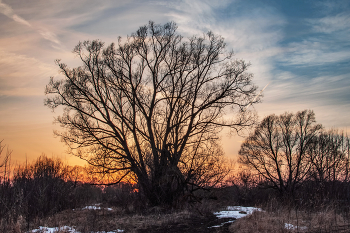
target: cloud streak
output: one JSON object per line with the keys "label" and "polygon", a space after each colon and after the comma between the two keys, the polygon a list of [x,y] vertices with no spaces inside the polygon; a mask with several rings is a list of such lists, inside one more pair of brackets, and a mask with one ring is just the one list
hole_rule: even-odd
{"label": "cloud streak", "polygon": [[317,66],[327,64],[340,62],[345,60],[350,59],[350,52],[347,50],[338,50],[327,43],[327,41],[322,41],[315,38],[310,38],[312,39],[307,40],[297,43],[290,43],[287,48],[285,53],[280,57],[279,62],[283,62],[288,66],[292,65],[305,66],[303,67],[313,66]]}
{"label": "cloud streak", "polygon": [[31,28],[35,29],[43,38],[57,45],[61,46],[61,44],[57,37],[57,36],[55,33],[51,32],[48,30],[43,28],[41,29],[36,29],[26,20],[14,13],[13,9],[8,5],[2,2],[2,0],[0,0],[0,13],[4,14],[4,15],[18,23],[28,27]]}
{"label": "cloud streak", "polygon": [[44,88],[49,77],[54,75],[57,69],[53,65],[49,65],[38,60],[38,59],[4,51],[0,49],[0,96],[43,96]]}
{"label": "cloud streak", "polygon": [[339,13],[339,14],[332,16],[323,17],[319,19],[308,19],[306,22],[312,26],[313,30],[316,32],[326,33],[328,34],[345,30],[348,31],[350,30],[350,17],[348,14],[344,13]]}
{"label": "cloud streak", "polygon": [[19,16],[15,14],[12,8],[6,4],[2,3],[2,1],[0,0],[0,13],[1,13],[12,19],[17,22],[23,25],[30,27],[32,27],[31,24],[24,19]]}
{"label": "cloud streak", "polygon": [[[267,83],[271,84],[263,91],[264,97],[261,104],[250,106],[256,108],[261,118],[272,113],[280,114],[286,111],[297,111],[305,109],[314,109],[319,123],[340,128],[350,127],[348,120],[350,116],[350,79],[348,66],[350,57],[350,28],[349,5],[338,7],[340,2],[327,1],[327,5],[319,4],[318,8],[313,7],[316,3],[308,1],[298,1],[298,8],[290,7],[289,1],[257,1],[229,0],[221,1],[199,0],[121,0],[117,1],[107,0],[102,3],[93,0],[57,1],[38,0],[26,1],[6,1],[7,5],[0,0],[0,13],[10,18],[0,25],[0,67],[0,104],[10,116],[2,116],[2,124],[7,127],[8,123],[17,116],[27,116],[30,110],[33,118],[47,119],[49,126],[53,117],[45,107],[40,114],[34,113],[40,108],[44,108],[40,99],[50,76],[58,76],[53,60],[59,58],[69,66],[74,68],[82,64],[69,50],[60,48],[72,49],[78,41],[99,39],[107,44],[117,40],[118,35],[124,38],[152,19],[157,24],[174,21],[178,24],[178,33],[186,37],[196,35],[200,36],[208,30],[225,38],[228,50],[234,50],[237,59],[243,59],[252,64],[248,71],[254,73],[254,83],[262,89]],[[16,99],[36,99],[37,109],[33,110],[27,103],[20,106],[14,102],[5,106],[1,98]],[[9,107],[24,108],[18,115],[4,108]],[[229,155],[234,155],[236,150],[230,150],[232,142],[227,139]],[[305,9],[305,14],[299,9]]]}

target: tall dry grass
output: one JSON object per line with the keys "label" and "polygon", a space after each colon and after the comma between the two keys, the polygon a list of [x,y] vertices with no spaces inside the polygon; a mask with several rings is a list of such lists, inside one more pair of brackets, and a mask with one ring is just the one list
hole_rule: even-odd
{"label": "tall dry grass", "polygon": [[251,215],[237,220],[229,227],[229,231],[236,233],[247,233],[252,232],[263,233],[308,232],[321,232],[325,233],[330,232],[350,232],[350,228],[349,226],[350,222],[346,213],[339,213],[335,206],[330,205],[328,206],[321,206],[317,209],[300,209],[293,207],[273,206],[275,207],[265,208],[267,210],[260,212],[255,212]]}
{"label": "tall dry grass", "polygon": [[[30,229],[37,229],[41,226],[56,227],[70,226],[79,232],[103,232],[116,231],[117,229],[121,229],[131,233],[136,232],[141,232],[152,228],[163,227],[172,224],[181,222],[191,218],[193,214],[187,210],[169,212],[165,213],[162,211],[154,210],[154,213],[144,214],[136,213],[132,214],[126,213],[124,209],[114,207],[112,211],[109,211],[105,209],[97,210],[84,210],[80,209],[63,211],[47,218],[37,219],[31,223]],[[22,224],[21,230],[24,229]],[[15,226],[13,225],[13,230]]]}

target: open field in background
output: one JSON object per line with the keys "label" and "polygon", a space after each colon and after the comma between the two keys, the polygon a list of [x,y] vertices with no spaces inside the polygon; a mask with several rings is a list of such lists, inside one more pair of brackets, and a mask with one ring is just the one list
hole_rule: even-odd
{"label": "open field in background", "polygon": [[[211,232],[248,233],[252,232],[313,233],[350,232],[350,94],[349,64],[350,60],[350,1],[247,1],[150,1],[106,1],[102,4],[89,0],[64,1],[20,1],[0,0],[0,107],[0,233],[78,233]],[[44,154],[71,155],[85,163],[64,162],[58,158],[49,158]],[[52,130],[65,146],[52,138]],[[35,156],[37,161],[26,161]],[[56,126],[50,126],[52,117]]]}
{"label": "open field in background", "polygon": [[[350,182],[348,176],[334,175],[344,170],[343,166],[336,170],[330,170],[331,179],[315,179],[311,177],[300,182],[293,192],[282,192],[278,189],[273,189],[270,183],[243,167],[235,169],[235,173],[230,173],[225,180],[215,187],[203,187],[195,191],[184,190],[177,200],[171,203],[155,206],[150,204],[136,182],[122,182],[112,185],[96,185],[101,179],[88,169],[73,167],[64,164],[59,159],[49,158],[43,155],[34,162],[11,168],[9,160],[5,160],[0,176],[0,232],[38,232],[42,233],[61,232],[89,233],[144,232],[230,232],[238,233],[255,232],[350,232]],[[262,210],[251,213],[251,209],[236,206],[254,207]],[[349,160],[345,160],[347,170]]]}
{"label": "open field in background", "polygon": [[[350,232],[350,206],[349,195],[350,183],[345,181],[324,182],[321,187],[317,182],[305,181],[292,197],[280,197],[278,191],[268,188],[264,188],[264,184],[255,179],[245,171],[231,176],[219,187],[186,194],[179,200],[172,205],[155,207],[150,206],[145,198],[137,188],[137,184],[121,183],[109,186],[97,186],[75,179],[73,175],[67,176],[65,166],[58,160],[41,157],[35,163],[14,169],[13,178],[9,180],[9,176],[4,176],[0,183],[0,232],[47,232],[44,227],[57,228],[57,232],[114,232],[233,232],[237,233],[254,232]],[[237,208],[231,206],[246,206],[257,207],[262,209],[251,214],[247,209]]]}
{"label": "open field in background", "polygon": [[[292,196],[281,197],[278,191],[267,187],[264,182],[255,178],[245,170],[230,176],[218,187],[210,189],[201,189],[191,193],[186,193],[178,200],[171,205],[152,207],[138,189],[137,184],[123,183],[108,186],[98,185],[92,185],[76,178],[81,174],[77,169],[71,170],[57,159],[52,159],[42,156],[34,163],[27,164],[13,169],[13,174],[3,173],[0,184],[0,232],[40,232],[44,233],[53,232],[53,227],[57,227],[57,232],[111,232],[233,232],[237,233],[256,232],[350,232],[350,182],[337,180],[320,183],[310,180],[304,181]],[[237,208],[232,206],[248,206],[261,208],[262,211],[250,213],[251,209]],[[50,227],[51,231],[44,231],[45,227]]]}
{"label": "open field in background", "polygon": [[229,226],[229,232],[241,233],[256,232],[316,232],[350,232],[350,221],[348,212],[340,212],[339,209],[332,205],[320,207],[312,209],[304,209],[306,208],[299,209],[295,207],[287,207],[274,203],[276,205],[266,206],[263,211],[257,211],[247,217],[239,219]]}
{"label": "open field in background", "polygon": [[[115,200],[107,199],[105,194],[96,199],[100,204],[91,204],[87,207],[82,205],[74,209],[68,209],[41,217],[37,216],[28,223],[23,215],[11,221],[2,218],[0,232],[28,232],[46,232],[44,231],[33,231],[41,226],[52,227],[62,227],[59,232],[172,232],[230,232],[234,233],[265,232],[350,232],[350,220],[349,207],[336,202],[310,207],[301,206],[300,203],[283,203],[274,198],[263,203],[259,203],[258,198],[255,204],[263,210],[256,211],[251,214],[236,220],[231,217],[223,218],[217,218],[217,212],[230,210],[226,207],[240,204],[237,198],[239,191],[238,187],[231,186],[197,194],[200,200],[194,203],[188,202],[176,207],[147,207],[132,199],[137,197],[132,193],[115,193]],[[243,215],[248,213],[244,211],[239,212]],[[62,228],[67,225],[71,228]]]}
{"label": "open field in background", "polygon": [[[324,232],[350,232],[349,221],[344,214],[338,214],[336,210],[330,209],[317,212],[296,210],[294,209],[289,210],[282,207],[276,211],[265,210],[263,212],[257,211],[251,215],[239,219],[231,223],[232,219],[228,218],[224,219],[218,219],[210,212],[202,214],[193,209],[175,210],[171,211],[159,210],[152,210],[148,213],[126,213],[122,210],[117,208],[111,208],[114,210],[85,210],[81,209],[77,210],[66,210],[49,217],[42,219],[36,219],[31,225],[30,229],[38,229],[42,226],[55,227],[62,227],[60,232],[72,232],[67,230],[63,230],[65,226],[69,226],[77,232],[238,232]],[[25,224],[22,219],[13,225],[11,230],[9,227],[7,232],[25,232],[22,225]]]}

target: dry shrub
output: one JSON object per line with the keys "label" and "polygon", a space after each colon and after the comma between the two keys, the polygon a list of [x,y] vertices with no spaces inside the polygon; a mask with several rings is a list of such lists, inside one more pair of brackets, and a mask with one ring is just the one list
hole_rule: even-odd
{"label": "dry shrub", "polygon": [[221,205],[223,204],[216,202],[218,201],[204,199],[199,202],[193,203],[187,203],[179,208],[179,210],[187,211],[200,216],[210,216],[214,214],[212,213],[219,211],[227,206],[228,205]]}
{"label": "dry shrub", "polygon": [[31,227],[31,229],[35,229],[41,226],[57,227],[68,226],[74,227],[79,232],[104,232],[113,231],[117,229],[122,229],[126,232],[137,232],[155,227],[160,227],[169,225],[175,223],[179,223],[191,217],[192,213],[187,210],[177,211],[165,213],[154,211],[154,213],[145,215],[139,214],[129,214],[122,208],[116,208],[114,206],[112,212],[105,209],[97,210],[84,210],[80,209],[63,211],[47,218],[37,220]]}
{"label": "dry shrub", "polygon": [[25,220],[22,216],[19,216],[17,219],[17,221],[13,221],[13,219],[12,218],[6,219],[2,218],[1,220],[0,218],[0,232],[2,232],[21,233],[24,228],[26,225],[27,224]]}
{"label": "dry shrub", "polygon": [[164,214],[141,215],[126,216],[119,219],[116,221],[125,226],[125,228],[129,230],[128,232],[138,232],[138,230],[154,228],[154,227],[158,227],[165,226],[175,223],[181,223],[183,220],[188,219],[193,215],[189,212],[185,210],[183,211]]}
{"label": "dry shrub", "polygon": [[[293,208],[283,208],[277,209],[270,210],[261,212],[255,212],[251,215],[237,220],[229,227],[230,232],[241,233],[257,232],[262,233],[269,233],[300,232],[332,232],[342,226],[347,226],[349,222],[346,222],[344,217],[339,214],[332,208],[326,208],[320,211],[309,211],[303,210],[303,211]],[[286,228],[286,224],[291,224],[289,229]]]}
{"label": "dry shrub", "polygon": [[255,232],[264,233],[285,232],[290,232],[290,231],[284,228],[284,223],[282,219],[277,216],[279,215],[266,212],[262,212],[256,211],[251,215],[247,216],[247,217],[236,220],[229,228],[230,232],[241,233],[246,233]]}
{"label": "dry shrub", "polygon": [[312,217],[310,223],[310,229],[313,230],[313,229],[317,230],[328,231],[339,226],[343,226],[348,225],[348,222],[344,219],[342,215],[337,214],[335,210],[334,209],[330,209],[312,215]]}

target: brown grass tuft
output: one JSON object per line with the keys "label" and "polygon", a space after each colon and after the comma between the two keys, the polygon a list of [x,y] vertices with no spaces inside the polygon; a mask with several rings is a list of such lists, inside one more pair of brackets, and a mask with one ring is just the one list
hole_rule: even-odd
{"label": "brown grass tuft", "polygon": [[114,208],[113,211],[101,210],[69,210],[58,213],[51,217],[42,219],[37,219],[33,225],[29,228],[35,229],[41,226],[57,227],[68,226],[74,227],[78,232],[97,232],[106,231],[104,232],[113,231],[120,229],[125,230],[125,232],[139,232],[139,230],[155,227],[160,227],[175,223],[180,222],[191,217],[192,215],[189,211],[185,210],[174,212],[164,213],[153,211],[157,213],[148,214],[144,215],[140,214],[128,214],[121,209]]}
{"label": "brown grass tuft", "polygon": [[[347,222],[344,217],[339,214],[333,209],[327,209],[320,211],[302,211],[294,209],[280,208],[282,209],[276,209],[272,211],[256,212],[249,216],[236,220],[229,228],[230,232],[239,233],[257,232],[258,233],[270,233],[301,232],[332,232],[342,226],[345,226],[346,229],[350,229]],[[286,224],[291,224],[289,229],[286,228]]]}

